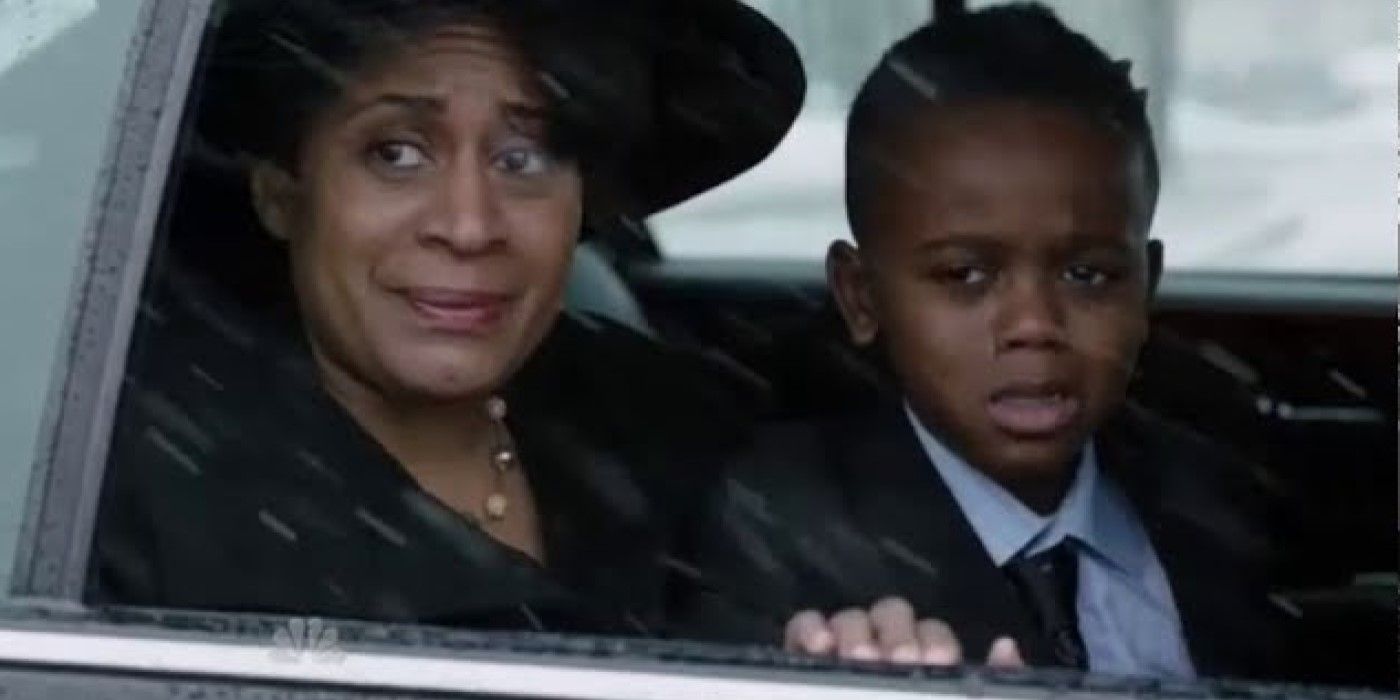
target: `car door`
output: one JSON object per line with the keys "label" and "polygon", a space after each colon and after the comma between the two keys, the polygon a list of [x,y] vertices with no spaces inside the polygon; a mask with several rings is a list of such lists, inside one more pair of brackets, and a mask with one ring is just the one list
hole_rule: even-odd
{"label": "car door", "polygon": [[[18,697],[162,697],[779,698],[1048,697],[1052,696],[1333,697],[1338,691],[1208,679],[1197,682],[1097,677],[1055,670],[899,668],[798,657],[775,648],[326,620],[290,614],[99,608],[84,603],[95,515],[131,335],[141,315],[145,274],[159,255],[167,201],[187,139],[183,121],[217,4],[212,0],[49,0],[0,5],[0,286],[0,318],[8,322],[0,360],[0,588],[0,695]],[[1330,649],[1337,683],[1363,686],[1390,672],[1392,638],[1372,639],[1378,606],[1394,609],[1394,397],[1389,323],[1394,301],[1393,256],[1393,180],[1385,180],[1385,236],[1358,233],[1356,260],[1316,269],[1305,245],[1267,271],[1183,269],[1168,279],[1158,320],[1159,336],[1138,391],[1140,399],[1273,463],[1289,488],[1277,527],[1301,539],[1287,582],[1294,604],[1325,610],[1315,644]],[[845,99],[884,45],[952,3],[900,0],[754,0],[801,42],[815,84],[810,109],[781,153],[749,179],[653,222],[654,238],[604,237],[597,243],[604,282],[580,272],[574,304],[591,304],[590,288],[619,283],[638,302],[623,313],[661,341],[699,347],[745,379],[754,396],[788,418],[859,398],[866,377],[837,371],[805,341],[831,329],[819,258],[824,242],[841,234],[837,161]],[[1148,35],[1157,2],[1135,2],[1117,26],[1110,11],[1094,19],[1129,36]],[[1260,235],[1247,211],[1236,217],[1241,235]],[[614,307],[606,297],[585,311],[607,315]],[[1172,74],[1159,55],[1152,74]],[[1315,468],[1327,456],[1342,468]]]}

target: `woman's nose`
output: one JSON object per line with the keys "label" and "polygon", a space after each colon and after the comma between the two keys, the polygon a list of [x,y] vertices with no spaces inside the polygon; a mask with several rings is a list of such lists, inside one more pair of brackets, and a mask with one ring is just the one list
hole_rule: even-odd
{"label": "woman's nose", "polygon": [[1019,279],[1008,280],[996,307],[995,340],[997,352],[1029,349],[1052,350],[1062,347],[1066,343],[1065,322],[1065,305],[1055,281],[1037,276],[1026,276]]}
{"label": "woman's nose", "polygon": [[457,256],[478,254],[487,251],[504,240],[500,211],[501,203],[485,165],[476,159],[460,160],[446,172],[436,191],[432,215],[421,231],[425,244],[440,247]]}

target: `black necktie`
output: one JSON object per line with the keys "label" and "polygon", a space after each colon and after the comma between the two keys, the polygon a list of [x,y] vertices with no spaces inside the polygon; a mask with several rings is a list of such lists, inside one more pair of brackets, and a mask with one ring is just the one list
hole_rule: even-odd
{"label": "black necktie", "polygon": [[1070,668],[1087,669],[1087,655],[1079,632],[1076,608],[1078,561],[1077,553],[1073,542],[1067,540],[1050,549],[1030,557],[1018,555],[1006,564],[1004,569],[1032,611],[1038,625],[1049,642],[1057,662]]}

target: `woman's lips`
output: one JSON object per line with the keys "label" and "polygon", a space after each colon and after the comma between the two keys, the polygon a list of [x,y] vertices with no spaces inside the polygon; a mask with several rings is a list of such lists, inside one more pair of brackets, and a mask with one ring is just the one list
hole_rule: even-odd
{"label": "woman's lips", "polygon": [[995,392],[988,403],[988,414],[993,424],[1002,431],[1019,437],[1034,438],[1046,438],[1055,436],[1071,426],[1077,420],[1081,407],[1079,400],[1056,388],[1014,387]]}
{"label": "woman's lips", "polygon": [[403,295],[418,318],[434,331],[459,334],[478,335],[487,333],[494,329],[505,315],[513,299],[511,295],[493,292],[462,290],[416,288],[403,291]]}

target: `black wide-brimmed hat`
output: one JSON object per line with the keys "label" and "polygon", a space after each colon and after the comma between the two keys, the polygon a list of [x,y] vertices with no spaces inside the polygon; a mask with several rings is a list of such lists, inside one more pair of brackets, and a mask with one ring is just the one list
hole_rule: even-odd
{"label": "black wide-brimmed hat", "polygon": [[205,142],[224,154],[269,156],[288,149],[285,141],[302,115],[288,114],[279,101],[296,104],[307,92],[325,88],[295,81],[289,76],[315,74],[306,67],[324,63],[321,79],[335,72],[336,60],[356,52],[356,33],[366,27],[397,30],[384,19],[417,14],[420,24],[435,16],[424,7],[437,8],[441,19],[457,9],[480,10],[488,17],[502,15],[513,40],[519,41],[562,115],[571,142],[583,158],[605,162],[621,213],[641,217],[664,209],[729,180],[764,159],[784,137],[802,106],[806,85],[799,57],[790,40],[762,14],[737,0],[226,0],[222,24],[206,63],[208,70],[199,109],[199,131]]}

